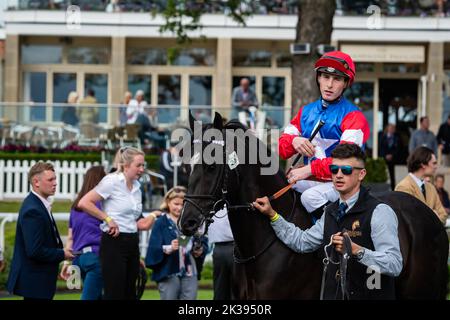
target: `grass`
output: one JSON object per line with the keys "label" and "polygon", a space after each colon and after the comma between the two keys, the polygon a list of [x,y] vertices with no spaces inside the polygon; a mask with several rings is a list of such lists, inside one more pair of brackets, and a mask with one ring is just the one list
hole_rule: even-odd
{"label": "grass", "polygon": [[[80,300],[81,292],[77,292],[75,293],[60,293],[55,295],[54,300]],[[160,298],[158,290],[146,290],[143,295],[142,300],[160,300]],[[197,300],[212,300],[213,296],[213,290],[207,290],[199,289]],[[22,300],[22,297],[14,296],[9,296],[11,297],[0,298],[0,300]]]}

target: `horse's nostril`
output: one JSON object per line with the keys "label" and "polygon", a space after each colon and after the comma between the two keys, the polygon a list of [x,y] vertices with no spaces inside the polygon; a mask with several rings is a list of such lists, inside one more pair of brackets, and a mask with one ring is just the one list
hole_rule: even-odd
{"label": "horse's nostril", "polygon": [[195,227],[197,223],[196,220],[191,219],[186,222],[186,226],[187,228],[191,228]]}

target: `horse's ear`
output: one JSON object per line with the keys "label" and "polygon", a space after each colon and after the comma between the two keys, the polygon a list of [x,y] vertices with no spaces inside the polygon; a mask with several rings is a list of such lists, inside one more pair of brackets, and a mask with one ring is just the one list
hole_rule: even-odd
{"label": "horse's ear", "polygon": [[213,125],[214,123],[214,128],[221,130],[222,130],[223,126],[223,122],[222,117],[218,112],[215,112],[214,122]]}
{"label": "horse's ear", "polygon": [[189,122],[191,130],[194,131],[194,125],[195,119],[192,115],[191,111],[189,111]]}

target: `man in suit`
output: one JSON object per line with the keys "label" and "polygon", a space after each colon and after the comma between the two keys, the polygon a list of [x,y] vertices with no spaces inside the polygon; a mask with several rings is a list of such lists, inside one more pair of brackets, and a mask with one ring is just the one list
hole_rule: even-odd
{"label": "man in suit", "polygon": [[441,202],[436,189],[431,183],[425,181],[425,177],[434,175],[437,168],[437,160],[435,154],[431,149],[422,146],[415,149],[415,150],[408,158],[407,163],[409,174],[396,186],[395,191],[400,191],[411,194],[429,206],[436,214],[443,224],[446,224],[447,214]]}
{"label": "man in suit", "polygon": [[70,260],[74,258],[70,251],[62,249],[63,245],[55,222],[51,212],[51,204],[47,197],[54,195],[57,183],[53,165],[49,163],[38,162],[30,169],[28,177],[32,190],[22,203],[17,224],[13,258],[7,286],[8,291],[16,295],[23,296],[26,300],[39,299],[51,300],[55,294],[59,263],[64,260]]}
{"label": "man in suit", "polygon": [[387,165],[390,178],[391,190],[394,190],[396,185],[395,178],[395,165],[398,159],[398,154],[400,150],[400,143],[398,135],[396,133],[396,128],[394,124],[388,124],[388,125],[379,140],[380,141],[379,146],[379,156],[384,158]]}

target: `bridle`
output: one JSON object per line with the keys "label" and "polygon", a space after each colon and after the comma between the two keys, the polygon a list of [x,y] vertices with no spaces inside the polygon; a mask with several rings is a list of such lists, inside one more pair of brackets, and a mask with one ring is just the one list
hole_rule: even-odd
{"label": "bridle", "polygon": [[[205,229],[204,234],[207,234],[209,226],[213,221],[213,217],[215,217],[217,212],[225,206],[228,212],[230,211],[244,209],[248,212],[253,212],[256,210],[251,202],[237,205],[231,205],[227,199],[228,191],[228,180],[230,172],[235,172],[237,176],[237,185],[239,185],[240,178],[238,169],[231,170],[225,161],[227,156],[225,142],[220,140],[213,140],[207,143],[217,144],[223,146],[224,150],[223,155],[223,164],[219,178],[212,194],[186,194],[184,197],[184,203],[183,212],[187,202],[199,211],[201,215],[201,219],[195,227],[197,229],[205,223]],[[234,246],[234,262],[240,264],[244,264],[253,261],[271,247],[271,246],[277,239],[276,235],[273,235],[273,237],[263,245],[262,249],[252,256],[246,257],[238,257],[237,246]],[[214,203],[211,210],[205,210],[196,202],[199,200],[208,200]],[[296,202],[297,198],[294,192],[292,192],[294,199],[291,211],[287,219],[289,221],[291,220],[295,211]],[[193,140],[193,144],[199,144],[204,143],[200,140]],[[181,219],[179,219],[178,224],[180,223]],[[218,194],[220,191],[221,195]]]}
{"label": "bridle", "polygon": [[[230,171],[231,171],[226,163],[226,158],[227,156],[225,142],[222,140],[213,140],[208,143],[222,145],[224,149],[223,156],[223,163],[220,175],[217,181],[217,183],[212,194],[186,194],[184,197],[184,206],[188,203],[190,204],[199,211],[202,217],[196,228],[199,228],[205,222],[205,234],[207,233],[209,226],[213,221],[213,218],[219,210],[225,206],[228,211],[242,209],[246,209],[249,211],[255,210],[252,204],[248,203],[237,205],[231,205],[227,199],[228,191],[228,179]],[[208,200],[214,203],[211,210],[205,210],[196,202],[199,200]],[[194,139],[193,144],[200,144],[202,141]],[[237,169],[233,172],[236,172],[238,183],[239,185],[239,174]],[[220,187],[220,181],[222,181],[222,185]]]}

